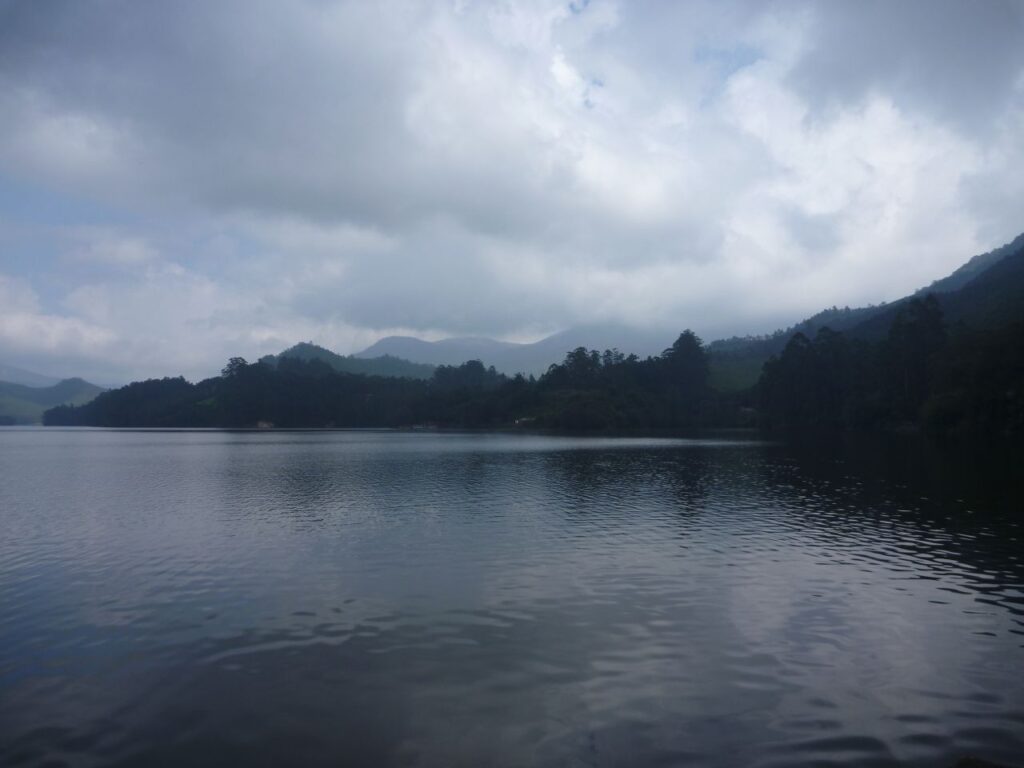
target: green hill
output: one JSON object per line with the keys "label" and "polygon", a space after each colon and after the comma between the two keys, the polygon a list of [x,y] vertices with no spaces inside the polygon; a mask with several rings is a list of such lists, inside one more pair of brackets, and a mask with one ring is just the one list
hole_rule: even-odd
{"label": "green hill", "polygon": [[[992,330],[1024,322],[1024,237],[1013,242],[1020,244],[1015,252],[1002,254],[999,260],[988,264],[984,269],[973,272],[968,280],[957,283],[958,287],[948,292],[932,291],[939,301],[946,325],[950,327],[961,325],[978,330]],[[873,341],[883,338],[900,308],[913,297],[909,297],[887,306],[883,312],[878,313],[848,330],[850,337]],[[933,285],[941,286],[944,281],[939,281]]]}
{"label": "green hill", "polygon": [[407,360],[389,355],[370,358],[362,358],[341,355],[312,343],[302,342],[276,355],[269,355],[260,359],[261,363],[276,366],[279,359],[284,358],[298,359],[305,361],[318,360],[325,363],[338,372],[383,377],[417,379],[429,379],[434,373],[434,365],[414,363]]}
{"label": "green hill", "polygon": [[104,389],[78,378],[70,378],[48,387],[32,387],[21,384],[0,381],[0,424],[36,424],[42,422],[42,414],[51,407],[64,404],[79,405],[90,402]]}
{"label": "green hill", "polygon": [[925,295],[929,293],[949,293],[960,289],[1005,258],[1018,252],[1024,248],[1024,234],[1021,234],[1011,242],[992,251],[975,256],[948,276],[934,282],[928,287],[918,291],[918,295]]}
{"label": "green hill", "polygon": [[887,304],[857,308],[833,308],[825,310],[787,329],[760,337],[737,337],[713,342],[709,347],[711,355],[711,385],[722,391],[737,391],[752,386],[757,380],[765,361],[781,352],[789,340],[798,332],[811,339],[823,327],[873,342],[884,337],[899,309],[913,298],[932,293],[937,295],[948,325],[961,323],[976,329],[994,329],[1024,320],[1024,233],[1010,243],[971,259],[952,273],[910,296]]}

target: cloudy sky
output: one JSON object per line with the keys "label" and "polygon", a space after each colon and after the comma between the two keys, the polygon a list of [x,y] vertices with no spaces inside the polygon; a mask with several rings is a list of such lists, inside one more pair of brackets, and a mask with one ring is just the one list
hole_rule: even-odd
{"label": "cloudy sky", "polygon": [[525,341],[583,322],[621,323],[644,328],[693,328],[705,338],[772,329],[829,306],[892,300],[947,273],[971,255],[1005,243],[1024,230],[1024,8],[1020,0],[831,2],[441,2],[0,0],[0,362],[110,382],[155,375],[209,376],[232,354],[253,358],[306,339],[349,353],[393,332],[424,336],[485,335]]}

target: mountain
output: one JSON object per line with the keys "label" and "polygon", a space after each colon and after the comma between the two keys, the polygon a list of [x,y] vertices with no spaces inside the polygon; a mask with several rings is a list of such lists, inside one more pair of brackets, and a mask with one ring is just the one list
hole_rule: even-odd
{"label": "mountain", "polygon": [[[1009,243],[984,254],[976,255],[949,275],[907,297],[888,303],[856,308],[832,306],[788,328],[763,336],[733,337],[712,342],[708,347],[711,354],[711,384],[717,389],[731,391],[744,389],[756,383],[765,360],[779,353],[797,332],[812,337],[823,327],[873,341],[885,335],[898,309],[909,299],[931,293],[939,296],[948,323],[963,322],[979,329],[1012,322],[1024,306],[1024,277],[1018,274],[1018,266],[1024,259],[1024,233]],[[431,342],[412,337],[396,336],[384,338],[354,356],[361,359],[387,354],[430,365],[457,365],[475,358],[509,375],[519,372],[541,375],[552,364],[563,360],[567,352],[579,347],[602,350],[612,348],[643,358],[658,354],[672,343],[676,334],[638,331],[620,326],[596,325],[568,329],[527,345],[476,337],[460,337]]]}
{"label": "mountain", "polygon": [[885,304],[856,308],[832,308],[821,312],[789,328],[762,337],[737,337],[713,342],[709,347],[711,354],[712,384],[720,389],[736,390],[748,387],[755,383],[766,360],[782,351],[789,339],[799,332],[811,338],[824,326],[853,337],[874,342],[884,338],[897,312],[910,299],[932,293],[939,299],[947,325],[961,323],[978,329],[997,328],[1024,319],[1024,233],[1009,243],[986,253],[975,256],[952,273],[907,297]]}
{"label": "mountain", "polygon": [[434,365],[414,363],[393,355],[384,354],[368,358],[339,355],[332,351],[309,342],[302,342],[276,355],[266,356],[259,361],[276,366],[279,360],[283,358],[299,359],[304,361],[319,360],[325,363],[335,370],[346,373],[399,378],[428,379],[433,375]]}
{"label": "mountain", "polygon": [[484,362],[491,365],[493,359],[504,355],[522,345],[479,337],[468,337],[452,338],[431,342],[408,336],[390,336],[381,339],[363,351],[354,354],[355,358],[368,359],[380,356],[392,356],[423,364],[434,366],[443,365],[459,365],[468,360],[489,358]]}
{"label": "mountain", "polygon": [[0,381],[0,424],[33,424],[42,422],[42,414],[48,409],[61,404],[81,405],[89,402],[105,390],[79,378],[64,379],[51,386],[30,386],[12,382]]}
{"label": "mountain", "polygon": [[615,325],[590,325],[576,327],[552,335],[532,343],[515,343],[480,337],[455,337],[432,342],[405,336],[385,337],[361,352],[354,354],[358,358],[368,358],[380,355],[392,355],[419,363],[434,365],[460,365],[469,360],[480,360],[486,366],[493,366],[500,372],[510,375],[518,373],[539,375],[545,372],[551,364],[561,362],[568,352],[578,347],[601,349],[616,348],[626,354],[634,354],[642,358],[659,354],[673,342],[676,334],[669,332],[648,332]]}
{"label": "mountain", "polygon": [[[1024,321],[1024,235],[1010,243],[1016,250],[1008,250],[1009,245],[997,250],[999,259],[982,262],[983,266],[967,273],[967,280],[957,273],[991,254],[976,257],[947,278],[935,282],[933,286],[952,285],[957,287],[947,291],[930,289],[917,292],[917,296],[932,292],[939,300],[946,326],[951,327],[961,324],[976,329],[996,329]],[[851,337],[874,341],[884,338],[899,309],[911,296],[891,304],[847,331]]]}
{"label": "mountain", "polygon": [[1024,232],[1009,243],[987,253],[974,256],[966,263],[946,277],[935,281],[929,286],[918,291],[918,295],[925,295],[929,293],[946,293],[958,290],[1006,257],[1020,251],[1024,246]]}
{"label": "mountain", "polygon": [[59,379],[47,376],[23,369],[10,365],[0,365],[0,382],[5,382],[22,385],[30,387],[49,387],[59,383]]}

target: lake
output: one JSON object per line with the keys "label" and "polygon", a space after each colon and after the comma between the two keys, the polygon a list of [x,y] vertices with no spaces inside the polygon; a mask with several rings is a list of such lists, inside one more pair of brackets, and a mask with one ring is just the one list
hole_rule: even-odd
{"label": "lake", "polygon": [[0,439],[0,765],[730,766],[879,765],[944,766],[965,755],[1024,763],[1024,552],[1014,458],[979,477],[964,456],[942,459],[904,447],[800,450],[738,436],[702,440],[620,439],[370,431],[264,432],[1,429]]}

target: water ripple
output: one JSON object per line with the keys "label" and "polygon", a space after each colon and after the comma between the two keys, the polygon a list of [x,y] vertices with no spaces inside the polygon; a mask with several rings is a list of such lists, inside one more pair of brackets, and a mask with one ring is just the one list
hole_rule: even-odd
{"label": "water ripple", "polygon": [[1011,763],[1024,755],[1024,572],[1018,510],[980,502],[968,492],[938,493],[908,477],[882,487],[838,461],[798,457],[777,446],[742,440],[629,440],[371,432],[301,433],[1,430],[0,564],[0,764],[187,765],[253,764],[450,765],[939,766],[968,754]]}

